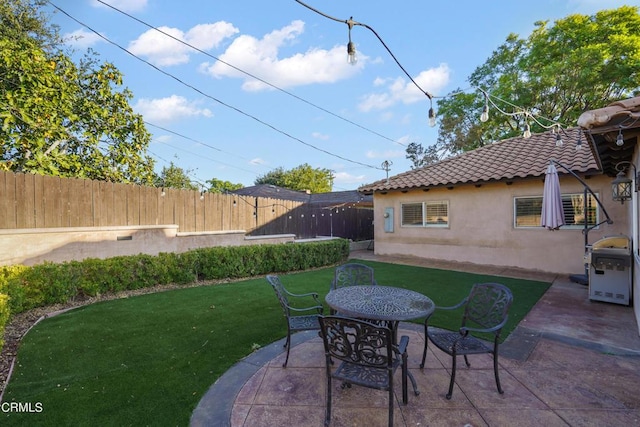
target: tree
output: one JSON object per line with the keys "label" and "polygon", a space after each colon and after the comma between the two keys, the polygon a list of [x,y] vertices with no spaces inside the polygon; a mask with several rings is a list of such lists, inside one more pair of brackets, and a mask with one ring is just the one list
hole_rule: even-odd
{"label": "tree", "polygon": [[237,184],[232,183],[229,181],[225,181],[213,178],[205,182],[209,185],[208,191],[214,193],[221,193],[230,192],[244,187],[244,185],[239,183]]}
{"label": "tree", "polygon": [[0,21],[15,26],[0,29],[0,169],[69,177],[77,177],[119,182],[150,184],[154,179],[153,161],[146,153],[151,135],[146,131],[142,117],[134,113],[129,103],[133,95],[128,89],[122,89],[122,75],[112,64],[99,62],[91,50],[76,65],[63,51],[55,28],[51,30],[36,9],[43,1],[14,0],[0,4]]}
{"label": "tree", "polygon": [[254,182],[256,185],[263,184],[270,184],[298,191],[308,190],[314,193],[330,192],[332,190],[333,178],[333,172],[325,168],[313,168],[306,163],[297,167],[287,171],[280,167],[273,170],[257,178]]}
{"label": "tree", "polygon": [[188,175],[190,171],[187,171],[175,165],[172,161],[168,167],[163,167],[161,173],[156,179],[156,186],[159,186],[169,188],[193,190],[199,190],[198,186],[192,182]]}
{"label": "tree", "polygon": [[[505,138],[521,135],[527,123],[533,133],[561,127],[574,126],[580,114],[587,110],[603,106],[620,99],[631,96],[640,89],[640,17],[637,7],[624,6],[617,9],[601,11],[591,16],[576,14],[557,21],[550,27],[547,21],[535,23],[535,29],[526,40],[513,34],[480,66],[468,78],[470,85],[479,91],[472,93],[463,93],[459,90],[438,101],[439,135],[436,144],[428,150],[438,158],[474,149]],[[489,119],[483,123],[479,119],[487,101],[484,94],[488,95]]]}

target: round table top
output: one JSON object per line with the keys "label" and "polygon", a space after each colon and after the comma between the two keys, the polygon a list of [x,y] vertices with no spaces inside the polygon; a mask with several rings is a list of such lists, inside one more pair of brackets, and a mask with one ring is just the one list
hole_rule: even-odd
{"label": "round table top", "polygon": [[341,315],[366,319],[403,321],[429,316],[435,309],[435,305],[431,299],[420,293],[411,290],[389,286],[371,285],[363,286],[348,286],[332,290],[325,297],[327,304]]}

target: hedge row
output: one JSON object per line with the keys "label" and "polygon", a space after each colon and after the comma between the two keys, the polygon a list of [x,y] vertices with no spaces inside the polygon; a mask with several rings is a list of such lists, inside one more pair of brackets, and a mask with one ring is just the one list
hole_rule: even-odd
{"label": "hedge row", "polygon": [[88,259],[57,264],[46,263],[30,267],[20,266],[0,267],[0,350],[5,325],[10,316],[36,307],[69,302],[76,299],[166,284],[187,284],[199,281],[242,278],[266,274],[304,270],[338,263],[345,260],[349,253],[349,241],[344,239],[298,244],[271,244],[247,246],[219,247],[198,249],[183,253],[162,253],[156,256],[147,255],[125,256],[103,259]]}

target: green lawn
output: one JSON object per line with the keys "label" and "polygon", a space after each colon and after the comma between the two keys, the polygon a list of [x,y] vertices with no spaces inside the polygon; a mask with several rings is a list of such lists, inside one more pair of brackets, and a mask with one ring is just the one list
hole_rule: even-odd
{"label": "green lawn", "polygon": [[[4,395],[4,402],[40,403],[43,411],[28,413],[0,413],[0,424],[4,426],[97,426],[154,425],[187,426],[193,410],[204,393],[226,370],[258,345],[262,346],[286,336],[286,326],[275,294],[264,278],[227,284],[189,288],[98,303],[71,311],[43,321],[27,334],[21,345],[14,373]],[[490,281],[503,283],[513,291],[514,299],[505,335],[514,328],[549,287],[548,283],[373,262],[362,262],[374,267],[377,283],[409,288],[428,295],[438,305],[452,305],[466,295],[473,283]],[[281,276],[284,284],[293,292],[317,291],[323,299],[328,291],[334,268],[327,268]],[[451,319],[434,316],[433,325],[456,328]]]}

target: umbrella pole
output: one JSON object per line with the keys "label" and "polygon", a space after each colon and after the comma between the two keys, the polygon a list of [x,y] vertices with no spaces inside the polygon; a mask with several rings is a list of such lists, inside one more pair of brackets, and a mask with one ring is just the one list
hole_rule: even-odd
{"label": "umbrella pole", "polygon": [[[565,165],[558,161],[552,159],[551,162],[561,167],[577,179],[584,187],[583,207],[584,217],[584,228],[583,232],[584,236],[585,256],[588,252],[588,234],[591,229],[604,223],[613,224],[613,223],[602,203],[590,187],[581,178]],[[591,194],[598,204],[605,215],[606,219],[597,224],[592,227],[588,227],[587,192]],[[588,285],[588,280],[589,266],[586,262],[584,263],[585,271],[583,275],[570,275],[570,280],[584,285]]]}

